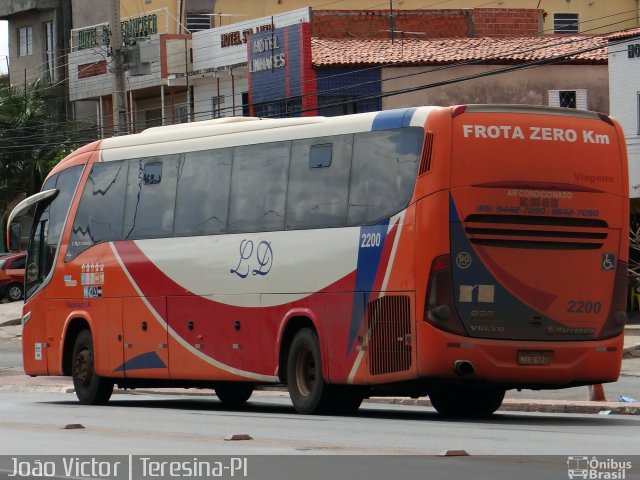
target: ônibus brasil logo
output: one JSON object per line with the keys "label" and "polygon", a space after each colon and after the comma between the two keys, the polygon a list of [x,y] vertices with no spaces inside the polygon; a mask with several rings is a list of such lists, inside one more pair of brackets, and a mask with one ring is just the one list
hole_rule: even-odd
{"label": "\u00f4nibus brasil logo", "polygon": [[626,480],[627,470],[631,470],[632,466],[631,461],[623,461],[611,458],[603,459],[599,459],[594,456],[590,458],[587,456],[569,456],[567,461],[568,473],[569,479],[579,478],[587,480]]}

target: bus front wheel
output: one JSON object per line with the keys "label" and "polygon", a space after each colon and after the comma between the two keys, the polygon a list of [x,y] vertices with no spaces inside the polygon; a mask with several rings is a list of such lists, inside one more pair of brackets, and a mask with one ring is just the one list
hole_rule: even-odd
{"label": "bus front wheel", "polygon": [[108,401],[111,396],[113,389],[113,382],[98,376],[95,371],[94,352],[92,337],[91,332],[87,329],[80,331],[77,337],[74,344],[72,356],[72,376],[76,395],[80,403],[93,405],[104,404]]}
{"label": "bus front wheel", "polygon": [[299,331],[295,336],[291,344],[287,361],[287,384],[291,400],[296,411],[303,414],[317,414],[329,412],[334,402],[334,397],[332,387],[324,381],[322,373],[322,361],[318,339],[316,333],[308,327]]}
{"label": "bus front wheel", "polygon": [[218,398],[225,406],[234,407],[238,407],[246,403],[251,396],[254,390],[253,384],[235,383],[237,384],[224,384],[216,385],[214,389],[215,393]]}
{"label": "bus front wheel", "polygon": [[505,394],[504,390],[489,388],[463,388],[443,391],[433,392],[429,394],[430,400],[433,407],[441,414],[450,417],[457,417],[461,418],[468,417],[485,417],[494,413],[501,405]]}

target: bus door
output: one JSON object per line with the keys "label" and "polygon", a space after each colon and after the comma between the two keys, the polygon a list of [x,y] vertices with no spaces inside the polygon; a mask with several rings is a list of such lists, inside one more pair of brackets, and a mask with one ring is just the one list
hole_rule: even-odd
{"label": "bus door", "polygon": [[166,318],[166,297],[127,297],[122,299],[123,317],[123,332],[124,362],[123,366],[125,377],[134,378],[169,378],[169,364],[167,328],[164,318]]}

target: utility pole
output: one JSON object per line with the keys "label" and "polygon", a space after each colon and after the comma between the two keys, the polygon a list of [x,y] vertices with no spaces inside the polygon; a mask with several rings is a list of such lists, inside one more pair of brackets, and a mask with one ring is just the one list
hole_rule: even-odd
{"label": "utility pole", "polygon": [[389,13],[390,11],[389,20],[390,34],[391,38],[391,42],[394,43],[395,35],[395,20],[393,10],[393,0],[389,0]]}
{"label": "utility pole", "polygon": [[112,69],[114,77],[113,102],[113,127],[115,136],[128,133],[127,122],[127,111],[126,82],[124,64],[123,42],[120,17],[120,0],[111,0],[111,12],[109,24],[110,30],[110,43],[112,55]]}

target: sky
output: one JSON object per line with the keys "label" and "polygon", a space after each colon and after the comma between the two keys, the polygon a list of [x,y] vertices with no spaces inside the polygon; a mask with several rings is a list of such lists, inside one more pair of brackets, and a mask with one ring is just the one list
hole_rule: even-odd
{"label": "sky", "polygon": [[7,66],[6,55],[7,57],[9,52],[8,45],[8,21],[0,21],[0,73],[7,73]]}

